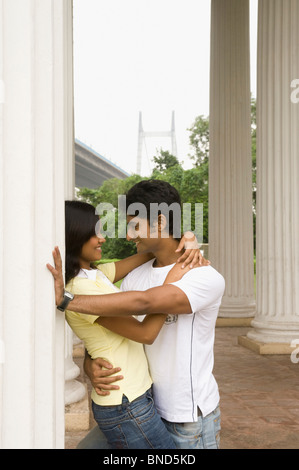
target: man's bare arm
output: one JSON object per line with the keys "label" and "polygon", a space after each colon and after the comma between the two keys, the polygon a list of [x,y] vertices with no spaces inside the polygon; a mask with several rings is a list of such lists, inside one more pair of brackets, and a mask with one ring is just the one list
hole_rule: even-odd
{"label": "man's bare arm", "polygon": [[[75,296],[74,300],[68,304],[68,310],[81,313],[92,314],[99,316],[109,316],[140,315],[152,313],[177,314],[182,314],[191,313],[192,310],[187,297],[183,291],[175,286],[170,284],[149,289],[146,291],[133,291],[102,295],[90,296]],[[53,256],[55,268],[48,264],[46,265],[52,274],[54,279],[56,305],[60,305],[63,299],[64,291],[64,283],[62,271],[62,262],[58,246],[53,250]],[[177,264],[172,269],[181,270],[181,266]]]}
{"label": "man's bare arm", "polygon": [[[55,267],[54,267],[48,263],[46,266],[51,273],[54,279],[55,297],[55,301],[57,306],[61,304],[63,300],[64,296],[64,281],[62,269],[62,261],[60,252],[58,247],[56,246],[52,253]],[[199,260],[195,255],[198,250],[192,249],[194,250],[186,250],[186,253],[192,253],[188,256],[187,260],[182,257],[182,263],[177,263],[174,269],[178,269],[178,267],[186,269],[186,265],[189,266],[189,263],[192,262],[192,267],[206,266],[210,264],[210,262],[201,257]],[[76,309],[77,303],[74,303]],[[72,311],[78,311],[77,309]],[[75,300],[78,301],[78,299]]]}
{"label": "man's bare arm", "polygon": [[[143,315],[151,313],[180,314],[191,313],[191,308],[187,296],[177,287],[170,284],[149,289],[146,291],[133,291],[102,295],[88,296],[75,296],[74,300],[68,304],[68,309],[75,312],[105,316]],[[46,265],[52,274],[54,279],[55,295],[56,305],[60,305],[63,299],[64,287],[64,281],[62,271],[62,262],[60,253],[58,247],[54,247],[53,256],[55,268],[48,264]],[[173,269],[181,270],[181,266],[177,264]]]}
{"label": "man's bare arm", "polygon": [[149,289],[146,291],[135,291],[123,292],[112,294],[89,296],[75,296],[73,301],[69,302],[68,310],[76,312],[101,316],[116,316],[154,314],[164,313],[165,314],[187,314],[192,312],[191,306],[187,297],[182,290],[170,284]]}

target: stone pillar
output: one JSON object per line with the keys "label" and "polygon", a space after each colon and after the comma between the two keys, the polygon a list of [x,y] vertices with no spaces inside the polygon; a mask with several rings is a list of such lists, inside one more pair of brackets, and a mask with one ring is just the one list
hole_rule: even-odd
{"label": "stone pillar", "polygon": [[212,264],[226,279],[226,287],[219,316],[234,319],[232,324],[238,324],[238,319],[246,323],[246,318],[254,317],[255,309],[252,201],[251,117],[250,72],[249,7],[249,0],[212,0],[211,21],[210,121],[209,203],[209,258]]}
{"label": "stone pillar", "polygon": [[0,143],[1,190],[0,197],[1,242],[0,287],[0,338],[5,349],[5,356],[1,362],[1,398],[0,447],[17,449],[64,448],[64,316],[56,312],[52,277],[46,267],[46,263],[51,261],[51,253],[55,243],[64,249],[65,159],[71,159],[69,143],[73,136],[68,81],[71,73],[67,59],[72,43],[67,27],[72,6],[71,0],[0,0],[0,22],[2,35],[0,39],[2,74],[5,92],[1,107],[0,134],[4,137]]}
{"label": "stone pillar", "polygon": [[279,353],[284,349],[282,343],[290,344],[291,340],[299,338],[299,184],[299,104],[291,101],[291,82],[299,77],[299,2],[295,0],[262,0],[259,4],[258,29],[257,135],[257,252],[256,256],[257,276],[257,313],[252,325],[254,329],[246,336],[257,343],[273,343],[273,352]]}
{"label": "stone pillar", "polygon": [[[67,102],[66,110],[67,112],[66,120],[70,123],[69,128],[68,137],[65,143],[66,145],[64,163],[64,184],[65,200],[72,200],[75,196],[75,179],[74,142],[73,91],[73,50],[71,45],[66,51],[65,60],[65,72],[68,84],[68,92],[66,96]],[[80,370],[73,360],[73,333],[67,323],[65,326],[65,405],[70,405],[82,399],[86,394],[86,387],[80,382],[75,380],[80,374]],[[72,27],[73,23],[72,8],[69,8],[65,11],[66,15],[64,29],[64,34],[69,45],[72,38]]]}
{"label": "stone pillar", "polygon": [[[0,227],[4,228],[4,202],[3,179],[4,164],[3,147],[3,117],[5,93],[4,87],[3,64],[3,0],[0,0]],[[3,441],[3,430],[1,424],[3,421],[3,379],[5,356],[4,329],[3,306],[3,275],[4,271],[2,251],[3,243],[3,228],[0,231],[0,245],[1,249],[0,262],[0,448]]]}
{"label": "stone pillar", "polygon": [[78,366],[74,363],[73,358],[73,333],[69,326],[66,324],[65,355],[65,405],[69,405],[74,403],[80,400],[85,397],[86,393],[86,389],[84,385],[79,381],[75,380],[80,374],[80,370]]}

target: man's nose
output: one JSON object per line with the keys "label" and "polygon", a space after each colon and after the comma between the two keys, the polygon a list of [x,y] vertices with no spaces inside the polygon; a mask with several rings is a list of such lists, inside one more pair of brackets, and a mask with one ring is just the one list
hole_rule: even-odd
{"label": "man's nose", "polygon": [[127,229],[127,233],[126,237],[127,241],[135,241],[140,235],[139,231],[139,227],[128,226]]}
{"label": "man's nose", "polygon": [[132,233],[129,231],[127,231],[127,233],[126,237],[127,241],[131,241],[135,239],[137,237],[134,237]]}

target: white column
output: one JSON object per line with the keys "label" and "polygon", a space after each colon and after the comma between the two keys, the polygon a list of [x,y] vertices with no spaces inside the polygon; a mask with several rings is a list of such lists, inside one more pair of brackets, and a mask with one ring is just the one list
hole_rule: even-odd
{"label": "white column", "polygon": [[[5,96],[3,69],[3,0],[0,0],[0,227],[4,227],[4,219],[3,214],[4,204],[3,177],[2,177],[4,168],[3,147],[3,112]],[[0,423],[3,423],[3,398],[2,400],[3,392],[3,378],[5,355],[4,333],[3,310],[3,258],[2,254],[3,248],[3,228],[0,232],[0,245],[1,249],[0,260]],[[3,436],[3,430],[0,424],[0,449]]]}
{"label": "white column", "polygon": [[262,343],[290,343],[292,339],[299,338],[299,173],[299,104],[293,103],[291,99],[292,90],[291,83],[294,79],[299,79],[299,0],[261,0],[259,4],[258,29],[258,77],[257,100],[257,262],[257,314],[252,324],[254,330],[247,334],[249,338]]}
{"label": "white column", "polygon": [[66,323],[66,327],[65,331],[66,335],[65,342],[65,405],[69,405],[78,401],[82,399],[86,394],[86,389],[84,385],[79,381],[75,380],[80,374],[80,370],[78,366],[74,363],[73,358],[73,333],[69,326]]}
{"label": "white column", "polygon": [[219,317],[241,318],[252,317],[255,312],[253,233],[252,204],[251,114],[250,93],[250,52],[249,29],[249,0],[212,0],[211,21],[210,124],[209,202],[209,258],[216,269],[225,277],[226,287],[220,311]]}
{"label": "white column", "polygon": [[[66,112],[66,121],[70,123],[68,133],[68,138],[65,143],[66,145],[64,163],[64,182],[65,200],[72,200],[75,196],[75,188],[74,135],[74,124],[71,127],[71,123],[74,123],[73,112],[73,51],[71,46],[65,52],[65,58],[64,65],[66,78],[68,85],[68,92],[66,96],[67,101]],[[73,360],[73,332],[66,323],[65,328],[65,387],[64,391],[65,399],[65,405],[69,405],[82,399],[86,393],[86,387],[80,382],[75,380],[80,374],[80,370]],[[65,15],[64,32],[66,44],[70,44],[72,40],[72,31],[73,23],[72,8],[65,8]]]}
{"label": "white column", "polygon": [[5,101],[3,107],[3,140],[1,144],[1,176],[0,215],[3,231],[1,242],[1,300],[0,336],[5,346],[5,361],[1,368],[1,399],[0,447],[5,448],[64,448],[64,316],[56,312],[52,278],[45,265],[50,261],[53,246],[57,244],[64,250],[65,157],[71,159],[69,142],[72,137],[72,125],[69,107],[69,72],[66,58],[73,43],[65,28],[72,5],[71,0],[1,0],[0,22],[3,34],[3,76],[5,88]]}

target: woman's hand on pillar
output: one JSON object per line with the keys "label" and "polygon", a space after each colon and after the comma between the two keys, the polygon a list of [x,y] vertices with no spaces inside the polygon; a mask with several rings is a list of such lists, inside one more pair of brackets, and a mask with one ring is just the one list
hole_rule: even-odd
{"label": "woman's hand on pillar", "polygon": [[47,267],[52,274],[54,279],[55,297],[56,306],[60,305],[62,303],[64,296],[64,281],[62,269],[62,261],[60,251],[58,247],[55,247],[52,253],[55,267],[47,263]]}

